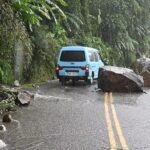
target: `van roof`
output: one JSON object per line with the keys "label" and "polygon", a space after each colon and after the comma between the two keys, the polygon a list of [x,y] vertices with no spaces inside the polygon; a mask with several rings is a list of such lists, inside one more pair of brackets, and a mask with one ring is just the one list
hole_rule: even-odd
{"label": "van roof", "polygon": [[74,50],[96,50],[97,52],[97,49],[89,47],[79,46],[65,46],[64,48],[63,46],[61,50],[71,50],[69,51]]}

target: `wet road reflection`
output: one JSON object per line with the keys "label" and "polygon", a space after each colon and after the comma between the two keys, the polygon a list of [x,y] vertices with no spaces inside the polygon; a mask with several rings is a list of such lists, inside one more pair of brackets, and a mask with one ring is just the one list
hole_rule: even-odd
{"label": "wet road reflection", "polygon": [[[58,81],[53,81],[40,87],[37,91],[31,91],[35,93],[35,100],[31,103],[29,107],[18,108],[20,109],[13,116],[14,120],[11,124],[6,124],[7,132],[3,134],[0,133],[1,137],[0,137],[7,145],[7,150],[85,150],[96,150],[111,149],[109,141],[107,125],[105,114],[104,101],[105,93],[96,89],[97,85],[95,84],[91,86],[87,85],[82,82],[77,83],[76,86],[72,86],[69,82],[66,86],[61,86]],[[149,132],[148,126],[149,126],[150,111],[149,109],[150,103],[148,100],[150,96],[150,92],[148,88],[146,90],[148,94],[137,94],[113,93],[113,103],[122,129],[125,137],[130,149],[134,149],[139,147],[138,142],[142,140],[140,147],[145,146],[150,147],[147,143],[150,142],[149,138],[145,143],[143,139]],[[142,137],[135,135],[138,131],[140,135],[144,129],[147,133],[142,133]],[[144,123],[144,117],[148,118]],[[114,124],[111,125],[114,131]],[[119,144],[117,148],[122,148]],[[143,121],[144,125],[139,122]],[[149,114],[145,115],[146,111]],[[110,119],[112,122],[112,117]],[[139,115],[137,118],[137,114]]]}

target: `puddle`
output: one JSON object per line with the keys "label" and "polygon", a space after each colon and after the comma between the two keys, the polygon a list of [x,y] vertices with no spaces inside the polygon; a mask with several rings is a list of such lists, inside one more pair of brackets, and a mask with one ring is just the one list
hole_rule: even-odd
{"label": "puddle", "polygon": [[56,101],[63,100],[72,101],[72,98],[59,97],[55,96],[47,95],[43,95],[37,93],[36,92],[35,97],[34,99],[36,100],[43,99],[41,100],[45,99],[44,100]]}

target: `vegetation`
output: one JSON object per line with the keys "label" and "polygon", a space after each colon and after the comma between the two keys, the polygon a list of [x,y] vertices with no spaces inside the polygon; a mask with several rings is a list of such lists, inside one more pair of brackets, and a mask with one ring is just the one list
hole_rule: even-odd
{"label": "vegetation", "polygon": [[137,58],[145,55],[150,58],[150,1],[148,0],[140,1],[142,0],[104,0],[106,1],[98,0],[77,0],[73,1],[67,0],[0,0],[0,79],[0,83],[4,83],[8,84],[17,79],[23,82],[36,81],[44,80],[55,76],[55,71],[54,71],[57,55],[60,48],[65,45],[82,45],[94,47],[100,50],[102,57],[108,64],[132,67]]}

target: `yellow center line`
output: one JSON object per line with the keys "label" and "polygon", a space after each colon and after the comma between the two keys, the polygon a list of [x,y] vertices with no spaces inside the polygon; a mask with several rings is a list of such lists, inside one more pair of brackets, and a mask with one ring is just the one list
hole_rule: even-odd
{"label": "yellow center line", "polygon": [[108,93],[105,93],[105,104],[104,102],[105,110],[105,114],[107,126],[108,133],[110,145],[112,150],[115,149],[117,149],[115,140],[114,136],[114,132],[113,131],[111,122],[109,113],[108,104]]}
{"label": "yellow center line", "polygon": [[123,135],[123,134],[119,121],[117,117],[117,115],[113,102],[113,97],[111,92],[110,95],[110,99],[112,112],[115,125],[119,139],[123,149],[126,150],[128,150],[128,145],[127,147],[126,141]]}

